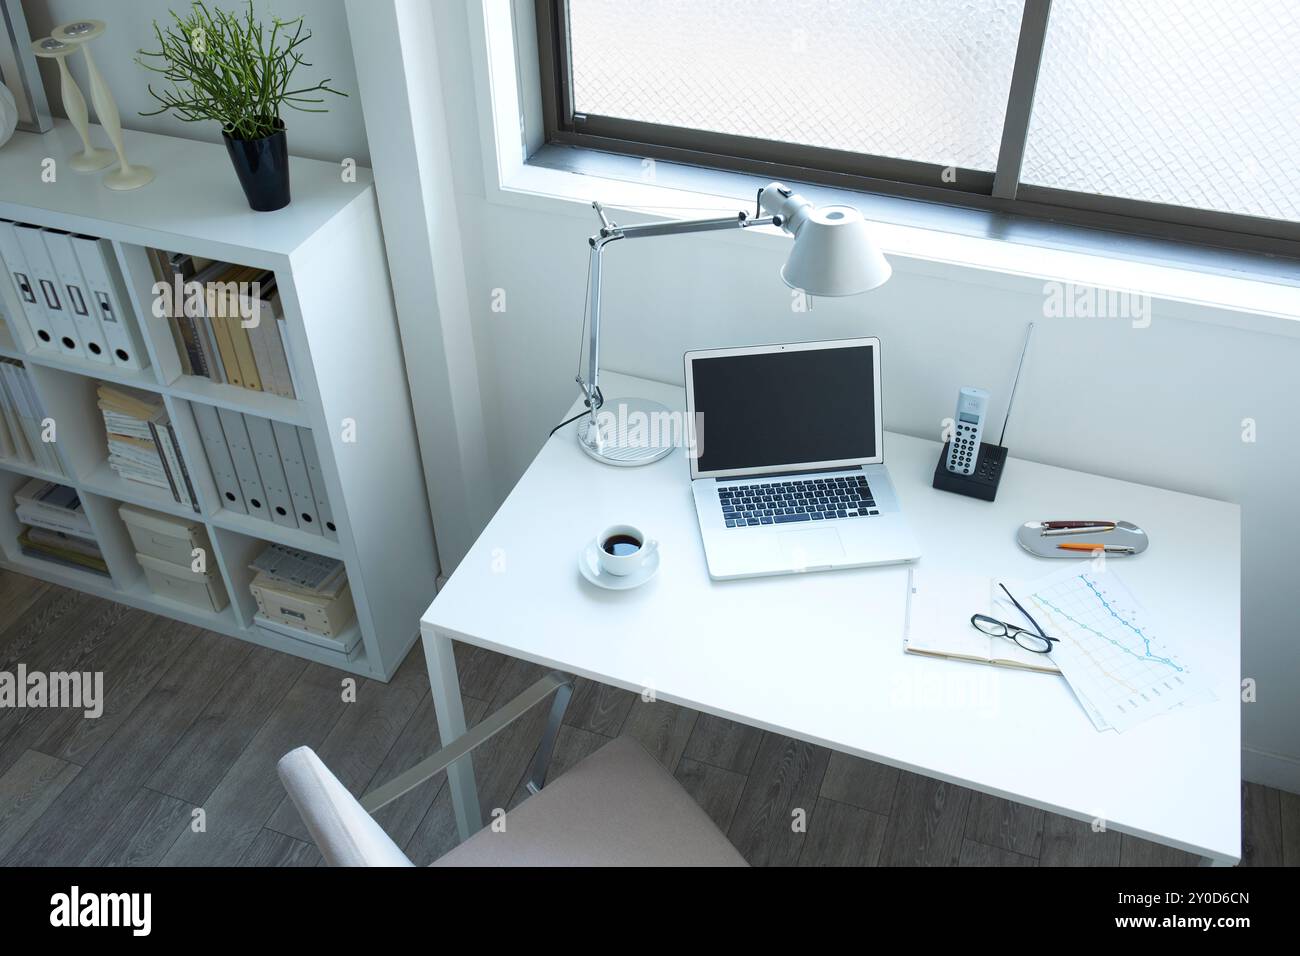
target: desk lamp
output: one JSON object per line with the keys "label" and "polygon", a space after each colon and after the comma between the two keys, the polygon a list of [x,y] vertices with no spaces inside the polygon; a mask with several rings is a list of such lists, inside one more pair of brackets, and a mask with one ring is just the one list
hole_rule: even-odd
{"label": "desk lamp", "polygon": [[[759,190],[755,218],[742,211],[727,217],[621,226],[609,220],[600,202],[592,203],[602,225],[598,233],[590,237],[590,267],[588,297],[589,329],[586,377],[577,377],[588,413],[580,420],[577,433],[580,446],[594,459],[611,465],[632,466],[648,464],[669,454],[672,443],[654,441],[656,420],[670,411],[662,404],[642,398],[623,398],[609,401],[619,412],[599,415],[606,402],[599,385],[599,357],[603,250],[615,240],[643,238],[772,225],[794,237],[793,246],[780,275],[787,285],[810,296],[847,296],[869,291],[883,284],[891,276],[891,267],[871,239],[863,216],[853,206],[834,204],[819,207],[775,181]],[[628,423],[644,423],[639,430],[627,428]]]}

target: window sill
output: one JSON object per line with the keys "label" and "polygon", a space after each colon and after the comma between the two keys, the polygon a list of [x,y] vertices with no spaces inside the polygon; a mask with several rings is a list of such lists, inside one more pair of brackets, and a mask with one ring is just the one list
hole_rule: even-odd
{"label": "window sill", "polygon": [[[1096,287],[1148,296],[1174,305],[1167,310],[1176,317],[1262,332],[1300,337],[1300,262],[1254,253],[1228,252],[1173,241],[1114,234],[1095,229],[988,213],[984,211],[798,183],[797,188],[815,202],[847,202],[858,206],[872,224],[873,233],[898,270],[951,278],[951,266],[974,270],[970,282],[1024,289],[1024,278]],[[592,199],[648,218],[687,218],[751,208],[761,177],[558,145],[546,145],[501,180],[499,189],[488,189],[491,201],[591,219]],[[754,242],[754,231],[712,234],[709,240]],[[766,229],[767,241],[780,241],[776,230]]]}

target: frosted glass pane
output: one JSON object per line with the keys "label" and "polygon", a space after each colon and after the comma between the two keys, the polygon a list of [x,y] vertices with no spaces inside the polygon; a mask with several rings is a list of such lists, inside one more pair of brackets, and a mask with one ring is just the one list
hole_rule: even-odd
{"label": "frosted glass pane", "polygon": [[1277,219],[1300,220],[1300,5],[1293,0],[1147,0],[1054,0],[1022,172],[1025,183]]}
{"label": "frosted glass pane", "polygon": [[1023,5],[1020,0],[570,0],[570,38],[575,112],[989,171],[995,169]]}

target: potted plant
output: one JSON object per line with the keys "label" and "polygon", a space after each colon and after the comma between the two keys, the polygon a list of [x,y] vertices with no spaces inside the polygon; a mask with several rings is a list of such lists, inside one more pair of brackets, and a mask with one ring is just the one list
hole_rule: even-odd
{"label": "potted plant", "polygon": [[196,0],[185,17],[172,11],[173,22],[164,28],[153,22],[159,49],[152,52],[140,50],[136,62],[171,81],[169,87],[158,91],[150,83],[149,92],[162,106],[141,116],[171,112],[185,122],[219,121],[225,144],[251,208],[260,212],[282,208],[291,201],[285,124],[281,116],[282,106],[305,112],[325,112],[323,94],[348,95],[330,87],[328,79],[306,87],[290,88],[293,74],[299,65],[311,66],[299,50],[311,36],[301,16],[291,20],[273,19],[269,29],[254,17],[252,0],[241,14],[211,8]]}

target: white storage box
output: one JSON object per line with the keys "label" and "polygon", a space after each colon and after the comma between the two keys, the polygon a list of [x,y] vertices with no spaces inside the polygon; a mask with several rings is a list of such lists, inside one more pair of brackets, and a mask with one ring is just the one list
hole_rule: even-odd
{"label": "white storage box", "polygon": [[337,595],[330,597],[293,591],[260,572],[251,583],[250,590],[256,600],[262,616],[273,622],[323,637],[336,638],[344,631],[355,615],[349,586],[345,583]]}
{"label": "white storage box", "polygon": [[221,611],[228,605],[228,598],[220,577],[212,566],[204,573],[194,572],[188,562],[183,565],[171,563],[143,553],[136,554],[153,594],[204,610]]}
{"label": "white storage box", "polygon": [[193,549],[202,547],[206,556],[204,564],[215,567],[216,563],[212,556],[206,530],[201,522],[154,512],[128,504],[121,504],[118,511],[126,526],[137,553],[189,569],[193,560]]}

